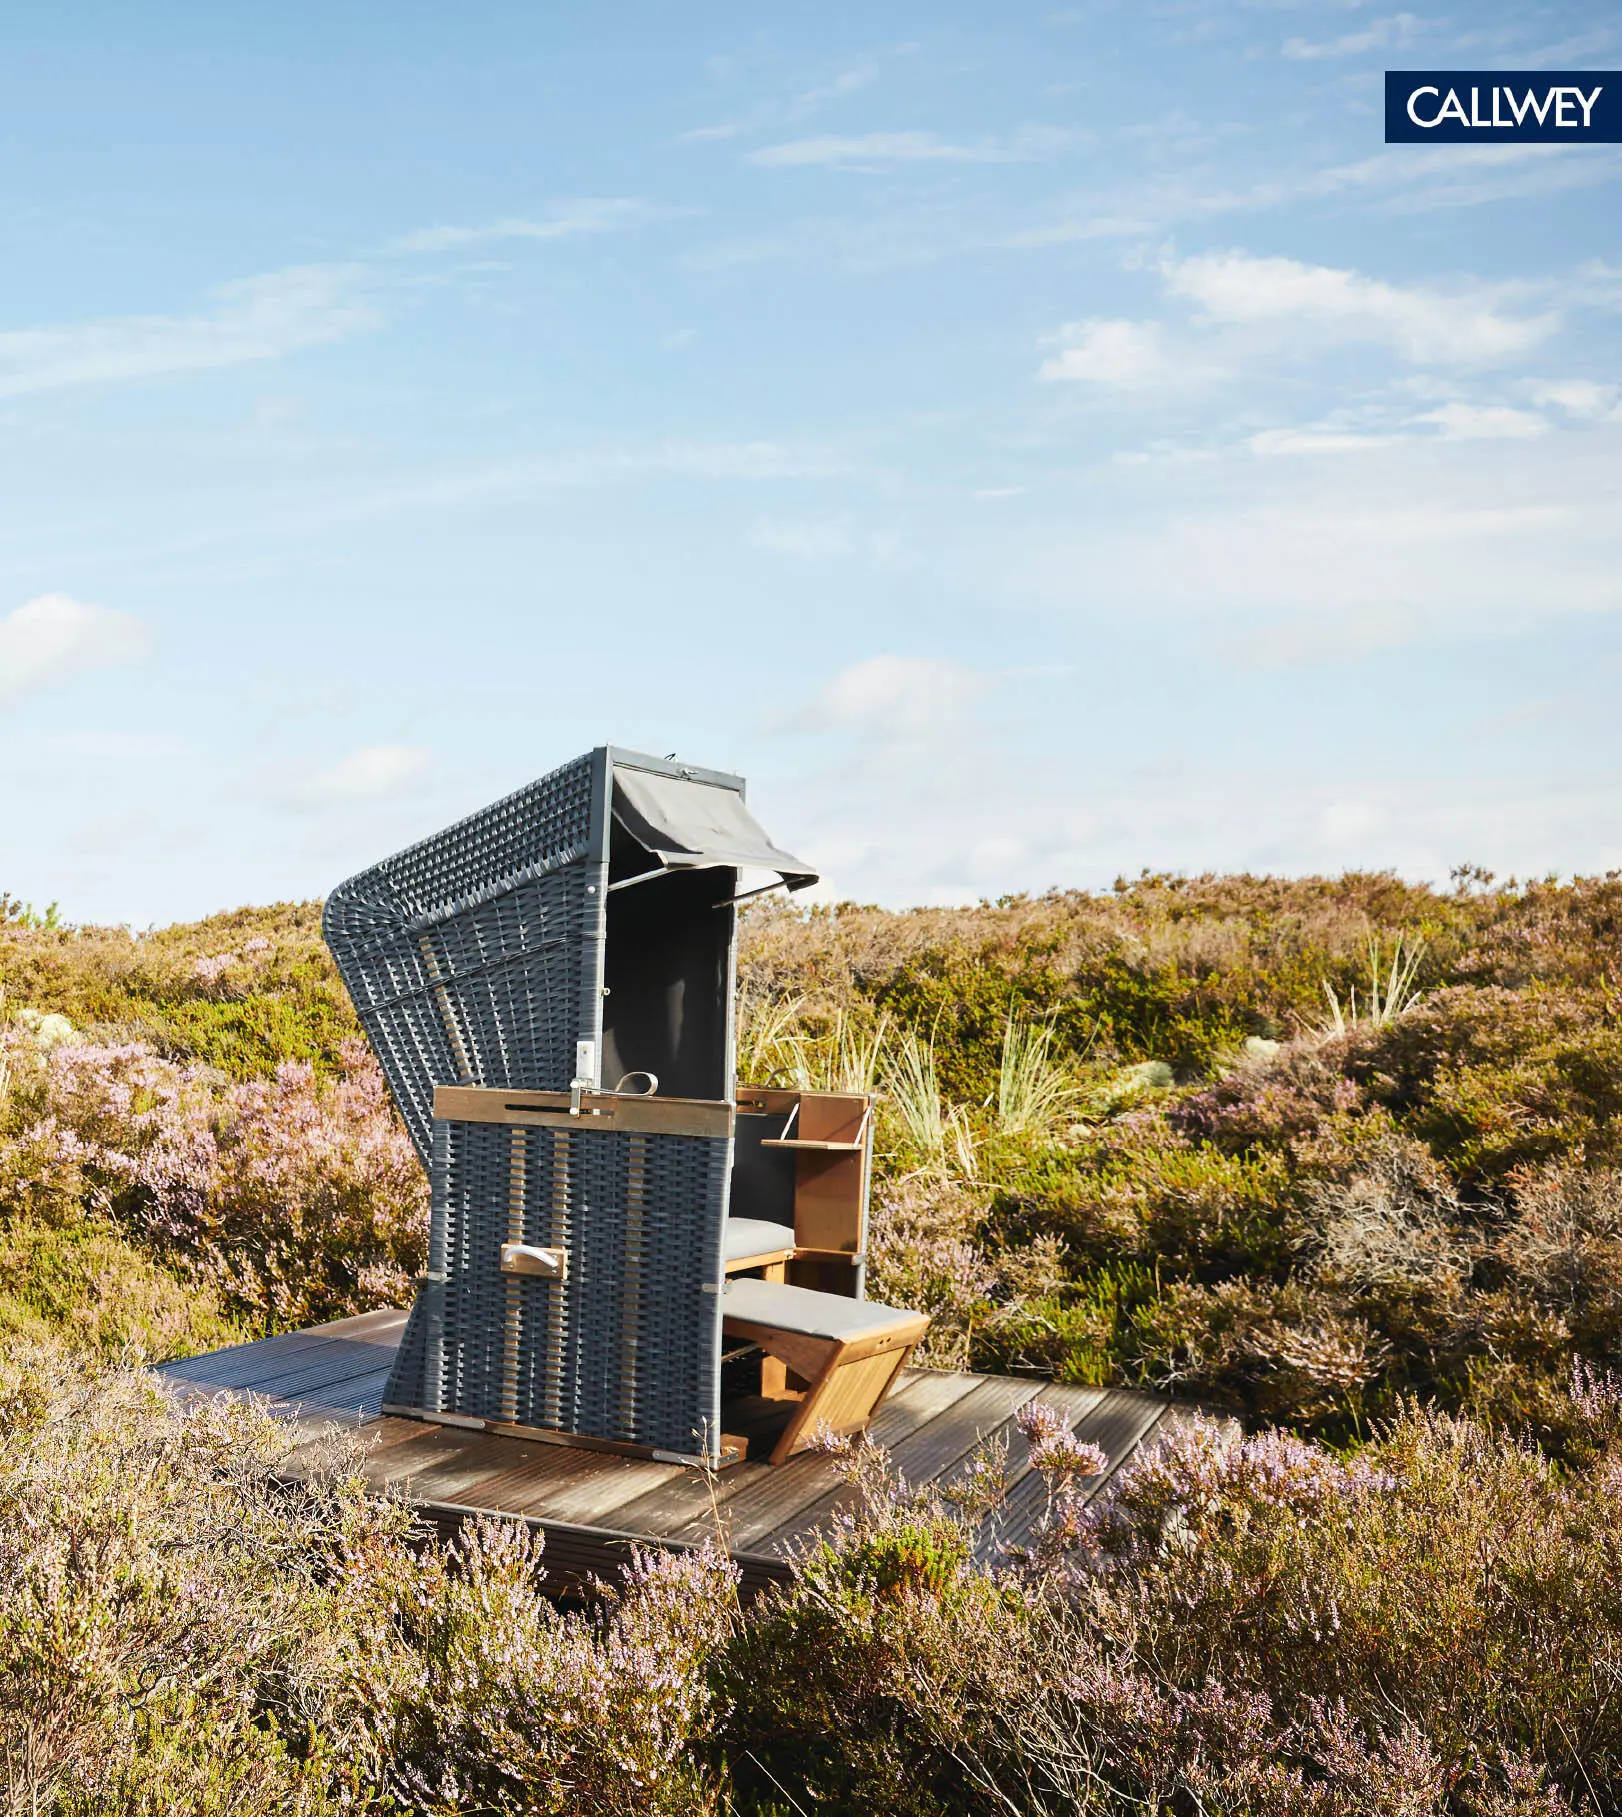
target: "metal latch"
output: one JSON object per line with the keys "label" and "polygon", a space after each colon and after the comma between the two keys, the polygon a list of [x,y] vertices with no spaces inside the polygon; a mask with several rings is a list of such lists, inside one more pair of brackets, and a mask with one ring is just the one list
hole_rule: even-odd
{"label": "metal latch", "polygon": [[569,1116],[580,1117],[582,1108],[582,1093],[597,1089],[596,1072],[597,1068],[596,1045],[594,1041],[582,1040],[576,1043],[575,1076],[569,1081]]}

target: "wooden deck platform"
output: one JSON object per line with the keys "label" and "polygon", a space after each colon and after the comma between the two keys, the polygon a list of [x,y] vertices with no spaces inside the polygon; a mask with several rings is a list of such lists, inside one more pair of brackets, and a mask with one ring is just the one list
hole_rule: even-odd
{"label": "wooden deck platform", "polygon": [[[364,1449],[364,1472],[379,1489],[399,1493],[444,1533],[480,1511],[521,1518],[544,1533],[551,1583],[563,1594],[589,1574],[612,1575],[637,1543],[686,1548],[720,1532],[749,1590],[789,1576],[789,1559],[849,1496],[831,1459],[805,1453],[778,1467],[746,1461],[710,1477],[697,1469],[497,1436],[485,1432],[380,1415],[384,1383],[404,1326],[404,1312],[379,1311],[169,1364],[157,1371],[180,1394],[256,1395],[303,1435],[292,1469],[340,1428],[354,1429]],[[1011,1420],[1024,1404],[1038,1398],[1069,1414],[1078,1437],[1104,1448],[1114,1470],[1179,1409],[1140,1391],[1053,1385],[1026,1379],[908,1369],[871,1429],[909,1481],[949,1483],[982,1441],[1005,1435],[1014,1480],[1000,1538],[1017,1541],[1041,1514],[1045,1496]]]}

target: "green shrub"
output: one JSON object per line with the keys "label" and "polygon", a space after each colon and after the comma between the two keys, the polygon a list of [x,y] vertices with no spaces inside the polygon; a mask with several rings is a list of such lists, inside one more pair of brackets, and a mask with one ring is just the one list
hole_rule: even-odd
{"label": "green shrub", "polygon": [[132,1348],[154,1362],[225,1347],[251,1335],[230,1315],[220,1297],[195,1283],[182,1280],[119,1235],[116,1230],[91,1218],[65,1226],[25,1221],[0,1225],[0,1347],[22,1339],[62,1338],[108,1358]]}

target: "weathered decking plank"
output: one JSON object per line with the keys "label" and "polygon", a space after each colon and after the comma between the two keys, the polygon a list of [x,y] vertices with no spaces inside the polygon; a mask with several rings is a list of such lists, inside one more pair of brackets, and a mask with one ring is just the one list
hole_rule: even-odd
{"label": "weathered decking plank", "polygon": [[[892,1439],[875,1430],[875,1440],[885,1445],[896,1468],[913,1484],[939,1481],[980,1446],[996,1437],[1018,1409],[1041,1392],[1042,1385],[1035,1381],[960,1375],[967,1388],[922,1429]],[[759,1541],[763,1550],[777,1554],[793,1550],[806,1535],[827,1525],[836,1514],[854,1507],[857,1492],[842,1480],[790,1519],[785,1519]]]}
{"label": "weathered decking plank", "polygon": [[[547,1566],[563,1589],[594,1574],[611,1576],[639,1543],[689,1548],[721,1535],[751,1590],[785,1576],[792,1555],[852,1499],[836,1459],[805,1453],[779,1467],[747,1461],[713,1476],[675,1465],[380,1414],[384,1386],[406,1315],[384,1310],[178,1362],[158,1371],[182,1398],[219,1394],[257,1399],[302,1435],[288,1467],[293,1472],[325,1455],[334,1429],[352,1428],[364,1477],[380,1492],[397,1493],[445,1533],[477,1513],[522,1518],[545,1534]],[[1067,1413],[1079,1437],[1103,1446],[1114,1470],[1155,1430],[1170,1405],[1140,1392],[1047,1384],[1028,1379],[908,1370],[871,1429],[910,1483],[950,1485],[983,1444],[1008,1440],[1008,1510],[986,1546],[1026,1538],[1045,1507],[1046,1491],[1011,1423],[1021,1407],[1037,1397]]]}

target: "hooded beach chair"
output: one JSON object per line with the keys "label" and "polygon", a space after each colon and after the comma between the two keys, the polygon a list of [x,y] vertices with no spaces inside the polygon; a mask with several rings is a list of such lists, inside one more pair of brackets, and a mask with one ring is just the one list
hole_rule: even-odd
{"label": "hooded beach chair", "polygon": [[715,1466],[754,1450],[780,1462],[824,1428],[850,1433],[867,1425],[929,1321],[864,1300],[864,1254],[872,1133],[866,1096],[734,1084],[735,905],[757,889],[814,883],[815,871],[774,845],[746,808],[742,778],[604,746],[339,886],[327,900],[322,928],[432,1184],[429,1257],[387,1391],[385,1410],[536,1438]]}

